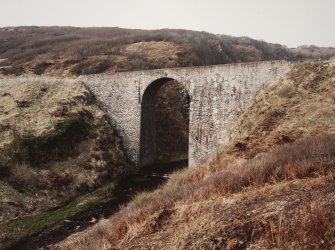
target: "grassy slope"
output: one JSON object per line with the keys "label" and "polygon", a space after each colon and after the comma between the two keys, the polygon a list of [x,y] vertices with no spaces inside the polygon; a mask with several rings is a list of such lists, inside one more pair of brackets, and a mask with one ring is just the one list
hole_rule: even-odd
{"label": "grassy slope", "polygon": [[115,186],[116,182],[113,182],[106,184],[102,187],[96,189],[95,191],[82,194],[83,195],[78,195],[74,198],[67,204],[56,209],[47,210],[41,211],[37,213],[5,222],[6,223],[1,223],[0,238],[0,247],[3,248],[9,247],[16,243],[21,241],[21,240],[29,238],[30,236],[49,228],[58,223],[62,222],[67,219],[73,216],[87,208],[105,201],[108,197],[109,198]]}
{"label": "grassy slope", "polygon": [[326,131],[331,132],[335,132],[334,126],[335,122],[334,109],[335,94],[334,89],[334,67],[326,63],[304,63],[295,65],[290,72],[273,87],[261,92],[255,99],[248,111],[244,112],[231,130],[231,138],[230,143],[224,147],[227,152],[245,155],[250,158],[257,154],[274,145],[291,142],[303,136],[316,135]]}
{"label": "grassy slope", "polygon": [[236,249],[250,247],[254,249],[281,248],[333,249],[335,242],[334,214],[335,198],[334,166],[335,162],[335,100],[334,96],[335,82],[335,65],[327,63],[304,63],[295,65],[289,73],[276,85],[260,93],[250,107],[246,109],[232,130],[232,137],[229,143],[223,147],[223,153],[217,158],[195,168],[176,173],[164,186],[152,193],[144,193],[139,195],[129,204],[109,219],[101,222],[84,232],[72,236],[57,246],[63,249],[106,249],[110,247],[118,249],[126,249],[134,247],[161,249],[217,248]]}
{"label": "grassy slope", "polygon": [[0,77],[0,225],[0,246],[12,241],[36,232],[42,228],[54,223],[58,220],[62,220],[90,204],[101,199],[95,195],[80,198],[83,202],[77,206],[75,201],[62,209],[54,211],[49,211],[69,203],[74,198],[96,189],[107,183],[115,181],[120,175],[129,172],[129,165],[123,152],[120,140],[116,135],[105,114],[97,105],[93,97],[83,84],[75,79],[67,79],[55,77],[25,75],[18,77]]}
{"label": "grassy slope", "polygon": [[167,29],[150,31],[115,28],[86,28],[64,27],[14,27],[14,28],[0,28],[0,67],[2,72],[6,74],[21,74],[25,72],[33,72],[37,74],[90,74],[94,73],[123,71],[171,67],[218,64],[240,62],[283,59],[292,60],[308,58],[313,59],[328,59],[335,55],[335,48],[303,48],[292,50],[278,44],[272,44],[244,37],[236,37],[184,30],[171,30]]}

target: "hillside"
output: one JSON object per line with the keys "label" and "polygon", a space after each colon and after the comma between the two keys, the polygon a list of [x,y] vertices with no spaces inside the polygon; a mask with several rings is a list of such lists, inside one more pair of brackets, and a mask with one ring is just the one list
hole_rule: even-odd
{"label": "hillside", "polygon": [[[123,152],[121,143],[104,112],[99,108],[94,98],[83,83],[75,79],[28,75],[17,77],[0,76],[0,249],[11,243],[37,232],[46,227],[63,220],[84,208],[100,201],[115,185],[117,179],[129,172],[129,164]],[[104,186],[105,193],[101,192],[90,196],[84,195]],[[65,210],[56,210],[67,205]]]}
{"label": "hillside", "polygon": [[116,28],[86,28],[64,27],[35,27],[18,27],[0,28],[0,69],[3,74],[12,74],[19,75],[23,73],[47,74],[52,75],[70,75],[91,74],[105,72],[112,73],[116,71],[124,71],[159,68],[207,65],[254,61],[283,59],[288,60],[315,59],[329,59],[335,55],[335,48],[321,48],[310,46],[294,49],[289,49],[282,45],[263,42],[246,37],[236,37],[184,30],[177,30],[167,29],[147,31]]}
{"label": "hillside", "polygon": [[249,107],[243,112],[231,131],[231,137],[217,157],[197,167],[176,172],[165,185],[153,192],[139,194],[126,206],[110,218],[101,221],[84,232],[75,234],[50,249],[58,249],[247,249],[334,249],[335,243],[335,184],[334,180],[335,174],[335,63],[295,63],[289,72],[276,84],[260,92]]}

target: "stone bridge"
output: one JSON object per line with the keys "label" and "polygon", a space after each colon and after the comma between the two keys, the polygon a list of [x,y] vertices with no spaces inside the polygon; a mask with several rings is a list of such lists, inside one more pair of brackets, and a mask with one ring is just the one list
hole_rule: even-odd
{"label": "stone bridge", "polygon": [[151,163],[155,157],[155,136],[156,130],[151,113],[154,108],[154,97],[158,90],[163,84],[172,79],[178,81],[188,92],[190,99],[189,122],[189,167],[216,153],[219,145],[225,143],[229,136],[229,130],[237,116],[251,101],[259,90],[277,81],[289,68],[289,63],[285,61],[264,61],[266,62],[242,63],[209,66],[174,68],[116,73],[112,75],[104,74],[81,76],[81,80],[89,87],[106,110],[112,122],[122,139],[127,155],[134,164],[141,166]]}

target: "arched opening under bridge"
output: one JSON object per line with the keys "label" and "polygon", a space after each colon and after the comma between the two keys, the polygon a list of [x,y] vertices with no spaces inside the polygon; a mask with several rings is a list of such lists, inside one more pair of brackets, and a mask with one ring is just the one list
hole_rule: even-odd
{"label": "arched opening under bridge", "polygon": [[169,163],[186,160],[188,159],[189,141],[189,114],[190,98],[186,89],[179,83],[173,79],[169,78],[160,78],[151,83],[146,89],[143,95],[141,103],[141,121],[140,144],[140,157],[139,162],[141,167],[154,164]]}

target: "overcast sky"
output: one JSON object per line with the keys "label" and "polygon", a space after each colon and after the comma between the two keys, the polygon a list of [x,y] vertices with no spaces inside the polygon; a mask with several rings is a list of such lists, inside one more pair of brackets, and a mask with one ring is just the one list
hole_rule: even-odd
{"label": "overcast sky", "polygon": [[65,26],[109,26],[127,28],[152,29],[175,28],[205,31],[217,34],[224,34],[238,36],[248,36],[252,38],[264,40],[268,42],[278,43],[293,47],[300,45],[335,46],[335,0],[93,0],[0,0],[0,27],[9,26],[29,25],[48,26],[52,25]]}

